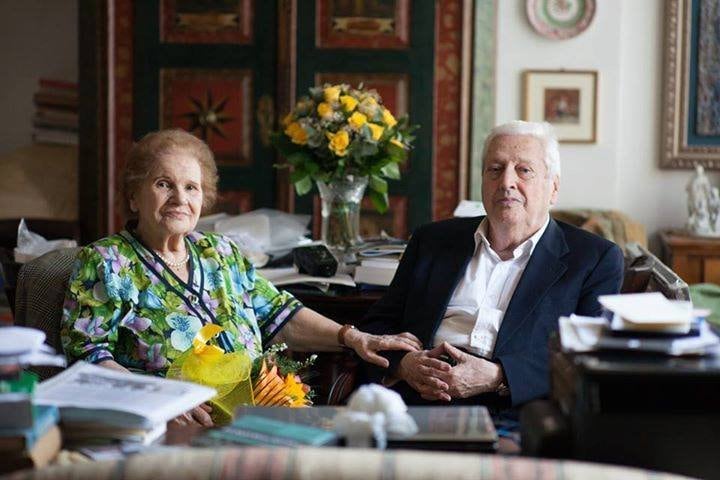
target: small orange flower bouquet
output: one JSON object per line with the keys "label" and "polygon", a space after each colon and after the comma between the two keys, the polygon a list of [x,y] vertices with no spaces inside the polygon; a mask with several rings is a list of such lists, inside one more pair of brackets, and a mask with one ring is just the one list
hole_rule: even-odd
{"label": "small orange flower bouquet", "polygon": [[288,347],[284,344],[278,344],[270,347],[254,364],[260,367],[253,376],[253,389],[254,405],[261,406],[272,406],[303,407],[312,405],[310,387],[302,382],[298,372],[307,369],[315,360],[316,356],[312,355],[304,362],[298,362],[277,354]]}
{"label": "small orange flower bouquet", "polygon": [[304,362],[294,361],[278,354],[287,348],[284,344],[274,345],[253,362],[245,351],[225,353],[220,347],[211,344],[212,339],[222,332],[223,328],[213,324],[207,324],[200,329],[193,340],[193,346],[173,361],[168,370],[167,377],[199,383],[216,389],[217,394],[211,401],[213,408],[211,416],[215,425],[225,425],[231,422],[235,408],[242,405],[304,407],[312,404],[310,388],[302,382],[297,372],[310,366],[316,360],[314,355]]}

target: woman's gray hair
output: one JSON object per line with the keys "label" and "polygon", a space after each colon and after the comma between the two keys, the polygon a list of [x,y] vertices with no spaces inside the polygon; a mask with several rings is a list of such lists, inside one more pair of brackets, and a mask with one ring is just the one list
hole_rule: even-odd
{"label": "woman's gray hair", "polygon": [[507,135],[528,135],[538,138],[543,144],[545,151],[545,162],[550,179],[560,178],[561,169],[558,140],[553,127],[547,122],[531,122],[516,120],[494,127],[484,141],[482,160],[484,166],[485,160],[489,146],[495,137]]}

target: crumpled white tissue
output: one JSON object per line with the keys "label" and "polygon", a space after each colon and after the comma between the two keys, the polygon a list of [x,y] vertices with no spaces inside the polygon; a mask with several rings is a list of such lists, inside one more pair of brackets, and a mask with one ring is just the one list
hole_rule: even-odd
{"label": "crumpled white tissue", "polygon": [[378,448],[383,449],[387,446],[387,437],[398,438],[406,437],[417,433],[418,429],[416,422],[407,412],[407,407],[399,394],[378,384],[362,385],[350,398],[346,410],[335,416],[334,423],[336,432],[346,438],[347,446],[354,447],[370,447],[374,438]]}

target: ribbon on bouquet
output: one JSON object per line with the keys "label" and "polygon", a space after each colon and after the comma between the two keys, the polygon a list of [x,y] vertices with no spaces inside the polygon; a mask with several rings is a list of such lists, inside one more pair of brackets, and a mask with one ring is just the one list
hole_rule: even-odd
{"label": "ribbon on bouquet", "polygon": [[223,332],[224,328],[215,324],[206,324],[198,331],[192,342],[192,346],[173,361],[168,370],[167,377],[189,381],[216,388],[217,394],[212,400],[213,407],[212,416],[215,424],[227,424],[232,418],[232,413],[238,405],[254,405],[251,377],[252,361],[247,353],[243,351],[226,352],[221,348],[211,343],[213,339]]}

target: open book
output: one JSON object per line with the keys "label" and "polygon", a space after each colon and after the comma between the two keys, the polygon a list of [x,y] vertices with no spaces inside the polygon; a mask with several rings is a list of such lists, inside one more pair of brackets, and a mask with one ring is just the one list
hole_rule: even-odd
{"label": "open book", "polygon": [[139,374],[122,372],[78,361],[75,365],[54,377],[39,384],[35,393],[35,403],[42,405],[54,405],[60,408],[61,422],[94,424],[150,430],[212,398],[217,393],[214,389],[192,383]]}

